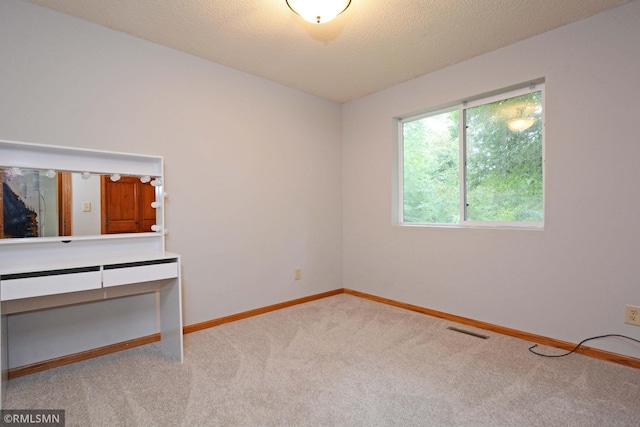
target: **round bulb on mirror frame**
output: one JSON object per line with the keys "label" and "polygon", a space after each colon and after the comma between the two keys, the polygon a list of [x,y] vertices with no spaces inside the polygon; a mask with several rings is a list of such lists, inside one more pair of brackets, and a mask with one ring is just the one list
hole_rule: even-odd
{"label": "round bulb on mirror frame", "polygon": [[161,229],[161,227],[159,225],[155,224],[151,226],[151,230],[155,232],[160,231]]}
{"label": "round bulb on mirror frame", "polygon": [[91,177],[91,173],[86,171],[81,173],[81,178],[85,180],[87,180]]}
{"label": "round bulb on mirror frame", "polygon": [[158,186],[162,185],[162,180],[159,178],[155,178],[151,183],[152,186]]}
{"label": "round bulb on mirror frame", "polygon": [[151,179],[150,176],[146,175],[145,176],[141,176],[140,179],[140,180],[142,183],[146,183],[150,182]]}
{"label": "round bulb on mirror frame", "polygon": [[56,176],[56,171],[50,169],[46,171],[45,176],[49,178],[55,178]]}
{"label": "round bulb on mirror frame", "polygon": [[168,199],[169,197],[169,193],[165,192],[164,193],[163,191],[162,196],[164,199]]}
{"label": "round bulb on mirror frame", "polygon": [[110,178],[112,182],[116,182],[121,179],[121,178],[120,174],[116,173],[115,173],[111,175]]}
{"label": "round bulb on mirror frame", "polygon": [[156,209],[160,207],[160,203],[161,202],[155,201],[151,203],[151,207],[155,209]]}

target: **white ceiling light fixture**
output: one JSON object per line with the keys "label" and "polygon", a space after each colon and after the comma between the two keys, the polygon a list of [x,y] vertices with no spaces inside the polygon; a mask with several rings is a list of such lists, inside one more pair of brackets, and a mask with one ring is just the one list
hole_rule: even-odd
{"label": "white ceiling light fixture", "polygon": [[350,0],[286,0],[288,7],[297,14],[307,21],[316,24],[321,24],[326,23],[332,20],[347,9],[352,1]]}

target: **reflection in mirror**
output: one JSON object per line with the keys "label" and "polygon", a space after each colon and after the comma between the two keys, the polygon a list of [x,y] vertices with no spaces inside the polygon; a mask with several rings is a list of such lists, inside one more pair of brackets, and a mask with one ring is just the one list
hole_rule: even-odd
{"label": "reflection in mirror", "polygon": [[14,168],[2,169],[2,208],[3,224],[1,237],[5,238],[28,237],[39,237],[58,236],[57,211],[57,178],[55,172],[51,178],[52,174],[44,171]]}
{"label": "reflection in mirror", "polygon": [[65,172],[20,168],[2,168],[0,172],[0,180],[2,184],[0,192],[0,238],[54,237],[59,236],[87,236],[104,234],[152,232],[160,222],[161,215],[156,208],[160,207],[161,190],[160,181],[149,177],[122,176],[119,180],[115,175],[97,175],[84,172]]}
{"label": "reflection in mirror", "polygon": [[156,199],[156,188],[144,177],[140,178],[131,176],[125,177],[109,177],[105,175],[100,177],[101,211],[100,220],[101,234],[132,233],[150,232],[157,221],[157,210],[151,205]]}

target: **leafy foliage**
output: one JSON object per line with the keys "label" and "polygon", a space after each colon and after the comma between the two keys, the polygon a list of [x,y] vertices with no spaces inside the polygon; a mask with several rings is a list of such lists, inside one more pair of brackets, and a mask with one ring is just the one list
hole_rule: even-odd
{"label": "leafy foliage", "polygon": [[[465,121],[465,185],[466,221],[528,222],[543,221],[542,148],[541,92],[533,92],[528,94],[463,110]],[[406,122],[403,126],[403,143],[404,221],[422,223],[458,223],[460,219],[460,160],[459,109]],[[536,119],[535,123],[527,129],[515,132],[508,129],[506,121],[519,115]]]}

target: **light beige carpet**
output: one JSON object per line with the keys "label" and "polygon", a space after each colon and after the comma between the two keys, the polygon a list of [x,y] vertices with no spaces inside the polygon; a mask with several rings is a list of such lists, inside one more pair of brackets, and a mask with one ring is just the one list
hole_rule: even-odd
{"label": "light beige carpet", "polygon": [[[157,343],[9,381],[5,407],[13,409],[66,409],[67,426],[636,426],[640,425],[640,370],[577,355],[548,360],[531,354],[526,341],[475,329],[491,338],[485,340],[445,329],[451,325],[474,330],[451,322],[343,294],[186,335],[184,364],[163,359]],[[536,350],[560,353],[557,349],[540,347]]]}

